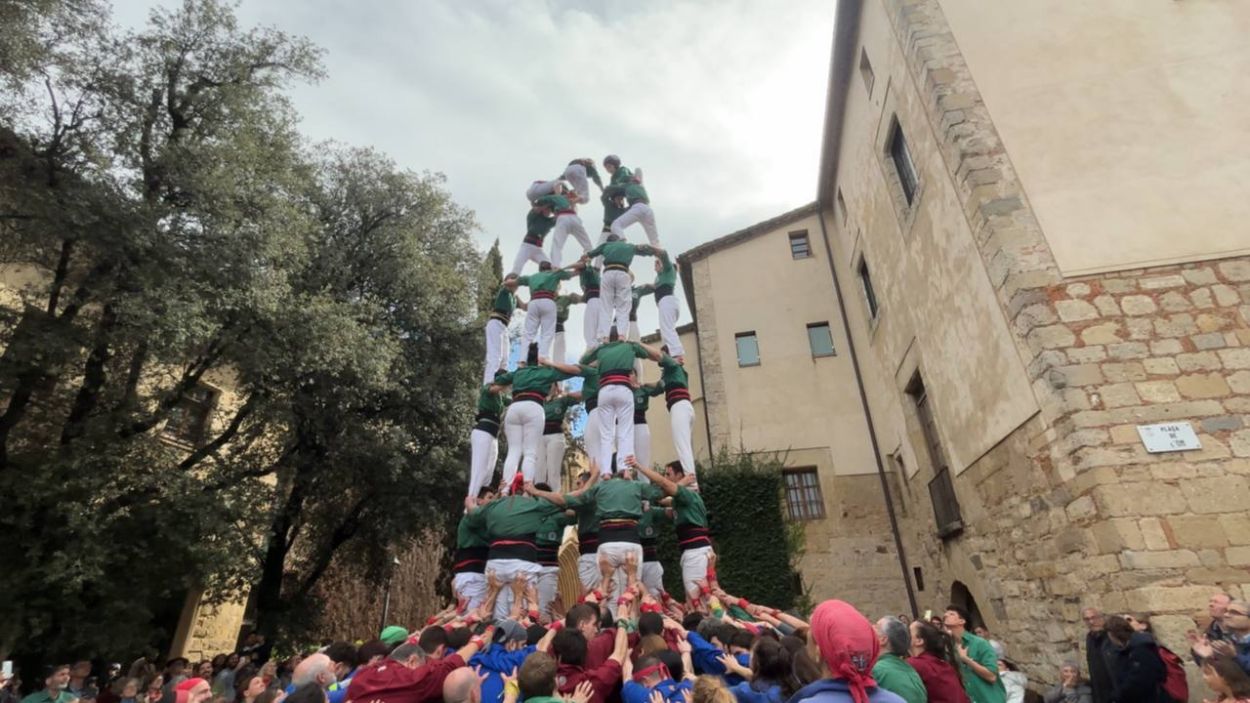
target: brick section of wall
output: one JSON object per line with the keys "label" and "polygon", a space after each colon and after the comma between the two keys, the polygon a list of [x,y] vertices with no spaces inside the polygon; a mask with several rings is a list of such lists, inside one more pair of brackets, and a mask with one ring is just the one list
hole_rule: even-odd
{"label": "brick section of wall", "polygon": [[[968,528],[962,537],[943,545],[932,534],[931,509],[918,510],[904,522],[914,563],[924,564],[944,586],[958,578],[971,588],[991,626],[1035,680],[1052,681],[1061,660],[1072,655],[1084,638],[1078,610],[1086,602],[1112,612],[1142,610],[1153,614],[1163,642],[1183,652],[1183,636],[1218,586],[1250,597],[1250,294],[1250,258],[1127,271],[1064,280],[936,0],[883,0],[914,80],[925,95],[928,119],[944,153],[949,175],[963,197],[964,209],[1042,411],[955,480]],[[1201,452],[1147,455],[1137,436],[1135,425],[1173,420],[1193,421],[1203,445]],[[925,594],[923,607],[943,607]],[[1191,673],[1191,691],[1200,679]]]}

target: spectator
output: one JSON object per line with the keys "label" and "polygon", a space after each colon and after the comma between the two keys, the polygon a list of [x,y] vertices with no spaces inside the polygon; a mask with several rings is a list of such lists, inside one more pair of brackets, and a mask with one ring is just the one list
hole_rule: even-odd
{"label": "spectator", "polygon": [[76,698],[96,698],[95,694],[89,696],[85,695],[91,687],[89,679],[90,679],[92,668],[92,662],[89,660],[78,660],[71,666],[69,681],[65,689],[67,691]]}
{"label": "spectator", "polygon": [[130,677],[120,679],[112,685],[112,694],[119,703],[141,703],[139,696],[142,686],[140,679]]}
{"label": "spectator", "polygon": [[256,699],[256,703],[282,703],[286,695],[284,691],[276,688],[268,688]]}
{"label": "spectator", "polygon": [[179,703],[206,703],[212,699],[211,687],[207,680],[199,677],[186,678],[175,687],[175,692]]}
{"label": "spectator", "polygon": [[895,617],[883,617],[877,621],[876,627],[882,652],[872,670],[872,677],[879,687],[897,694],[908,703],[927,703],[927,695],[925,685],[916,671],[906,660],[911,650],[912,638],[908,626]]}
{"label": "spectator", "polygon": [[209,660],[201,660],[195,669],[195,677],[202,678],[208,681],[212,681],[216,668],[213,662]]}
{"label": "spectator", "polygon": [[265,685],[265,689],[274,689],[281,690],[280,681],[277,674],[277,663],[271,660],[266,662],[261,667],[259,673]]}
{"label": "spectator", "polygon": [[344,703],[347,699],[347,689],[356,670],[358,653],[356,647],[347,642],[338,641],[332,643],[326,647],[324,653],[332,661],[332,669],[336,679],[335,683],[327,687],[327,697],[328,703]]}
{"label": "spectator", "polygon": [[781,643],[791,655],[792,661],[792,668],[798,689],[818,680],[822,677],[819,665],[814,661],[808,652],[806,641],[794,635],[788,635],[781,638]]}
{"label": "spectator", "polygon": [[735,699],[726,686],[722,678],[717,676],[703,675],[696,678],[692,691],[691,703],[734,703]]}
{"label": "spectator", "polygon": [[379,635],[379,639],[384,643],[393,649],[407,641],[409,634],[406,628],[398,626],[392,625],[384,628]]}
{"label": "spectator", "polygon": [[949,605],[943,616],[943,624],[952,637],[960,664],[961,676],[965,690],[973,703],[1004,703],[1006,697],[1005,688],[998,674],[998,658],[992,647],[983,639],[967,631],[969,615],[966,609],[957,605]]}
{"label": "spectator", "polygon": [[234,703],[237,696],[236,681],[239,671],[247,664],[247,660],[236,653],[232,653],[228,655],[219,655],[221,665],[214,675],[212,682],[212,688],[215,696],[223,697],[226,703]]}
{"label": "spectator", "polygon": [[820,604],[813,612],[810,622],[808,650],[812,657],[820,662],[823,678],[802,688],[790,699],[795,703],[906,703],[897,695],[878,687],[870,674],[879,652],[880,644],[872,625],[852,606],[840,600],[829,600]]}
{"label": "spectator", "polygon": [[1065,661],[1060,668],[1059,682],[1043,695],[1044,703],[1093,703],[1092,692],[1090,687],[1080,674],[1079,665],[1074,661]]}
{"label": "spectator", "polygon": [[1006,659],[1000,658],[998,662],[998,668],[999,676],[1003,683],[1006,697],[1006,703],[1024,703],[1027,686],[1027,676],[1012,662]]}
{"label": "spectator", "polygon": [[257,631],[254,631],[248,634],[243,647],[241,647],[238,653],[242,656],[246,657],[250,662],[257,666],[262,666],[269,661],[272,648],[271,644],[267,643],[264,635]]}
{"label": "spectator", "polygon": [[[438,660],[429,660],[418,644],[405,643],[395,648],[387,660],[363,668],[357,672],[348,688],[348,700],[375,703],[428,703],[440,699],[444,680],[450,672],[466,665],[466,660],[476,654],[483,643],[483,636],[477,636],[457,652]],[[487,628],[486,636],[493,635],[493,629]]]}
{"label": "spectator", "polygon": [[377,663],[385,659],[389,654],[391,647],[380,640],[372,640],[360,646],[357,652],[357,669],[366,666]]}
{"label": "spectator", "polygon": [[326,695],[324,687],[314,682],[309,682],[299,686],[292,692],[285,697],[284,703],[326,703]]}
{"label": "spectator", "polygon": [[908,662],[918,674],[925,686],[928,703],[970,703],[961,680],[958,665],[958,660],[951,637],[942,630],[923,620],[915,620],[910,627],[912,638],[912,655]]}
{"label": "spectator", "polygon": [[1205,658],[1202,668],[1203,679],[1210,689],[1218,695],[1217,700],[1239,703],[1250,701],[1250,677],[1237,662],[1227,656],[1215,655]]}
{"label": "spectator", "polygon": [[[555,659],[541,650],[527,657],[516,675],[515,679],[510,678],[506,681],[504,701],[516,701],[518,696],[527,703],[565,703],[557,691],[557,673],[558,665]],[[583,684],[583,691],[589,683]]]}
{"label": "spectator", "polygon": [[20,678],[15,671],[6,677],[0,672],[0,703],[19,703],[21,683]]}
{"label": "spectator", "polygon": [[1223,640],[1211,641],[1202,636],[1193,645],[1193,652],[1199,659],[1211,656],[1216,653],[1234,657],[1243,670],[1250,672],[1250,602],[1242,600],[1232,600],[1227,607],[1222,617]]}
{"label": "spectator", "polygon": [[1112,703],[1114,699],[1114,678],[1112,672],[1111,661],[1114,655],[1113,648],[1105,630],[1105,617],[1099,609],[1087,606],[1081,613],[1083,621],[1088,629],[1086,640],[1086,656],[1090,679],[1090,684],[1094,703]]}
{"label": "spectator", "polygon": [[1179,703],[1185,703],[1189,698],[1187,679],[1184,669],[1184,662],[1181,657],[1160,643],[1154,635],[1149,615],[1143,614],[1125,614],[1124,618],[1136,632],[1143,633],[1149,635],[1155,643],[1160,657],[1163,662],[1165,671],[1164,691],[1170,699]]}
{"label": "spectator", "polygon": [[334,663],[326,654],[318,652],[302,659],[292,670],[291,683],[287,688],[288,697],[294,694],[295,690],[307,684],[314,683],[321,688],[324,689],[335,683],[337,679],[334,670]]}
{"label": "spectator", "polygon": [[750,653],[750,679],[731,687],[730,691],[738,703],[784,703],[802,686],[797,684],[792,667],[792,658],[789,652],[780,642],[767,638],[760,638],[754,644]]}
{"label": "spectator", "polygon": [[444,703],[481,703],[481,680],[474,670],[466,666],[453,670],[445,679],[443,685],[442,696]]}
{"label": "spectator", "polygon": [[70,678],[70,665],[55,665],[45,669],[44,682],[44,687],[40,690],[34,692],[22,699],[21,703],[70,703],[76,699],[67,689]]}
{"label": "spectator", "polygon": [[148,680],[144,688],[144,703],[159,703],[163,697],[164,693],[163,689],[164,679],[161,674],[153,674]]}
{"label": "spectator", "polygon": [[260,673],[244,678],[238,688],[238,700],[242,703],[256,703],[258,698],[269,688]]}
{"label": "spectator", "polygon": [[1228,593],[1218,592],[1210,597],[1208,604],[1208,614],[1211,619],[1204,633],[1209,641],[1217,641],[1227,639],[1227,634],[1223,627],[1223,619],[1228,606],[1232,603],[1232,598]]}
{"label": "spectator", "polygon": [[417,642],[428,657],[435,659],[441,659],[444,655],[447,644],[447,632],[442,626],[430,626],[421,632]]}
{"label": "spectator", "polygon": [[973,628],[973,633],[987,641],[995,651],[1000,660],[1005,659],[1005,646],[1001,641],[995,640],[984,625],[979,625]]}
{"label": "spectator", "polygon": [[1108,637],[1113,646],[1114,659],[1110,662],[1114,685],[1113,702],[1118,703],[1171,703],[1161,689],[1166,675],[1163,662],[1159,655],[1153,637],[1146,633],[1136,632],[1126,620],[1119,616],[1109,616],[1105,624]]}
{"label": "spectator", "polygon": [[572,694],[581,681],[590,681],[594,690],[593,703],[605,703],[622,679],[622,666],[628,651],[628,637],[625,628],[617,628],[614,634],[614,648],[607,660],[596,666],[589,666],[587,660],[588,645],[583,633],[578,630],[571,630],[566,627],[555,634],[552,640],[552,651],[558,663],[557,677],[560,682],[559,693],[566,695]]}

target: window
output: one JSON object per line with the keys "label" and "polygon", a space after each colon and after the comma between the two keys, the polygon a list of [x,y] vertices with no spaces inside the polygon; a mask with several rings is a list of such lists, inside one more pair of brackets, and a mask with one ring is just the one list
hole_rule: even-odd
{"label": "window", "polygon": [[792,258],[797,259],[807,258],[811,256],[810,247],[807,230],[788,233]]}
{"label": "window", "polygon": [[922,592],[925,590],[923,572],[921,567],[917,566],[913,568],[913,572],[914,582],[916,586],[916,590]]}
{"label": "window", "polygon": [[834,356],[835,352],[832,341],[830,328],[827,322],[807,324],[807,330],[809,343],[813,357]]}
{"label": "window", "polygon": [[918,188],[918,179],[912,158],[900,126],[896,118],[892,125],[890,136],[887,143],[887,150],[893,165],[901,187],[903,196],[908,206],[912,205]]}
{"label": "window", "polygon": [[735,340],[737,353],[738,363],[740,367],[760,365],[760,360],[757,336],[755,331],[735,334]]}
{"label": "window", "polygon": [[962,531],[963,527],[960,508],[954,489],[947,462],[940,440],[935,420],[922,377],[917,371],[907,385],[906,392],[913,403],[929,457],[936,475],[929,483],[929,489],[939,536],[945,538],[953,536]]}
{"label": "window", "polygon": [[879,312],[879,305],[872,282],[866,261],[861,258],[857,271],[863,293],[871,320],[876,320]]}
{"label": "window", "polygon": [[859,66],[859,71],[864,82],[869,96],[871,96],[875,79],[872,67],[865,50],[861,48],[861,54]]}
{"label": "window", "polygon": [[216,393],[211,389],[201,385],[189,390],[172,410],[163,431],[166,436],[179,441],[194,444],[199,443],[203,437],[216,402]]}
{"label": "window", "polygon": [[806,520],[823,519],[825,515],[824,503],[816,468],[784,469],[783,474],[785,485],[788,516],[790,520]]}
{"label": "window", "polygon": [[839,187],[836,194],[836,199],[837,207],[841,224],[844,228],[848,220],[847,206],[842,192]]}

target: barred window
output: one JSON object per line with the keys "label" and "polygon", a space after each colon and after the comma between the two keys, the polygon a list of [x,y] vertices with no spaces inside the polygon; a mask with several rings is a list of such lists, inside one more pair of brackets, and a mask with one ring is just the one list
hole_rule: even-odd
{"label": "barred window", "polygon": [[818,475],[814,467],[784,469],[783,474],[785,484],[787,511],[790,520],[808,520],[823,519],[825,515],[825,508]]}
{"label": "barred window", "polygon": [[203,386],[198,386],[189,390],[171,411],[163,431],[164,435],[178,441],[195,444],[202,440],[216,403],[217,393],[211,389]]}

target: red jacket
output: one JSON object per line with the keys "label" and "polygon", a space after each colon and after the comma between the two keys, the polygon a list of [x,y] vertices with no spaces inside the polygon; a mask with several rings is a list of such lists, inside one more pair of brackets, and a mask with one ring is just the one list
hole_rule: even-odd
{"label": "red jacket", "polygon": [[347,698],[348,703],[428,703],[441,699],[444,680],[451,671],[466,665],[464,660],[457,654],[452,654],[441,659],[432,661],[414,669],[389,659],[358,670],[348,687]]}
{"label": "red jacket", "polygon": [[578,684],[585,680],[590,680],[594,689],[594,694],[591,699],[590,703],[606,703],[609,696],[620,682],[622,677],[622,667],[617,661],[610,659],[597,667],[589,668],[564,664],[560,664],[557,671],[557,687],[560,694],[572,694]]}
{"label": "red jacket", "polygon": [[970,703],[957,670],[948,662],[927,652],[910,658],[906,661],[916,670],[926,689],[929,703]]}

